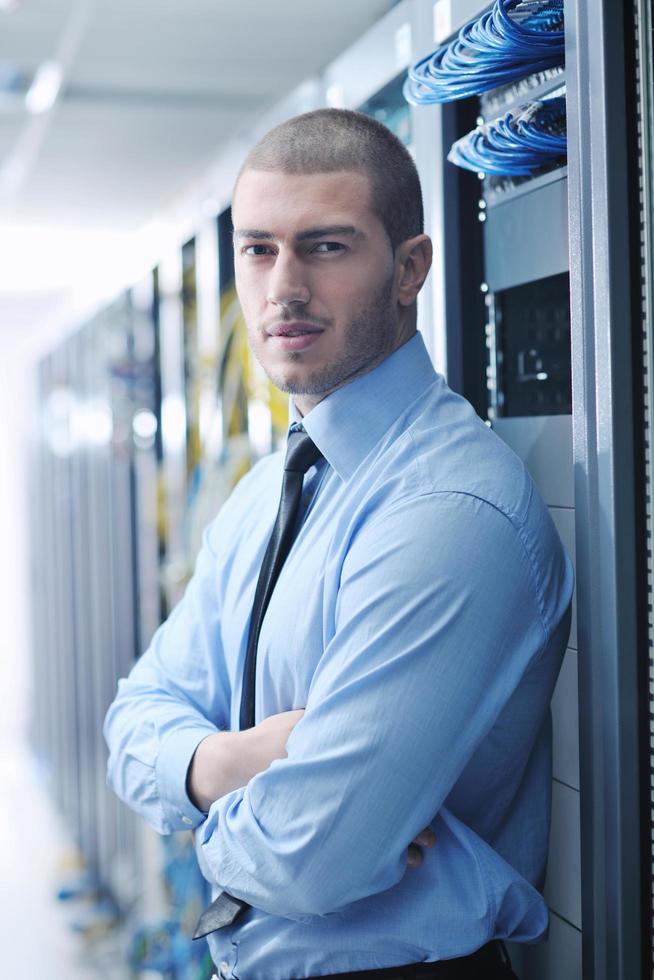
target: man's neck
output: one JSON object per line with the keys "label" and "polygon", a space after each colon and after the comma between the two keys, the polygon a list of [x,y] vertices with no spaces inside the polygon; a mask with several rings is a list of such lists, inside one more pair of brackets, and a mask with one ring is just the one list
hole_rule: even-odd
{"label": "man's neck", "polygon": [[[409,333],[402,333],[391,350],[351,376],[345,379],[339,384],[332,388],[318,394],[309,396],[301,394],[293,395],[293,403],[298,414],[302,418],[307,414],[321,401],[333,392],[357,379],[359,377],[372,371],[416,334],[417,330],[414,325],[413,330]],[[299,398],[302,402],[303,408],[297,403]]]}

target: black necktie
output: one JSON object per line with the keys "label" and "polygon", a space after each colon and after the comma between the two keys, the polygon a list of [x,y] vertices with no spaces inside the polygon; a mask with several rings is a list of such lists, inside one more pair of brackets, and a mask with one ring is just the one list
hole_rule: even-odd
{"label": "black necktie", "polygon": [[[255,725],[255,686],[257,646],[262,623],[275,583],[293,542],[301,496],[304,474],[322,455],[305,431],[295,431],[289,433],[281,494],[277,515],[264,557],[257,584],[250,624],[244,671],[239,722],[240,731]],[[222,891],[200,917],[193,938],[200,938],[233,922],[242,911],[248,907],[248,903]]]}

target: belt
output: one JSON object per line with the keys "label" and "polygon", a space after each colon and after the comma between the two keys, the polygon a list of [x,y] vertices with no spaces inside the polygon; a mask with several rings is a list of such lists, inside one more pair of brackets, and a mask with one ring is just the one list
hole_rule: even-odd
{"label": "belt", "polygon": [[388,968],[324,975],[306,978],[306,980],[494,980],[515,978],[508,953],[502,941],[494,940],[472,953],[462,957],[431,962],[421,962]]}

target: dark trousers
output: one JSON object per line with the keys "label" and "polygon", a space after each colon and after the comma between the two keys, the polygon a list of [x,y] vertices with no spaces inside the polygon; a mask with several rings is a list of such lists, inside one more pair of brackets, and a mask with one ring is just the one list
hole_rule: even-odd
{"label": "dark trousers", "polygon": [[431,963],[423,962],[388,968],[350,972],[310,978],[307,980],[366,980],[519,980],[512,969],[509,957],[504,944],[498,941],[493,941],[470,955]]}

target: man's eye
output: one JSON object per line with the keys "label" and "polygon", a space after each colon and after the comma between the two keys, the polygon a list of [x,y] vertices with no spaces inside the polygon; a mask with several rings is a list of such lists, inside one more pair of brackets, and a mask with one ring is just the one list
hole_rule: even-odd
{"label": "man's eye", "polygon": [[258,256],[268,254],[268,246],[260,244],[253,245],[247,246],[243,249],[244,254]]}
{"label": "man's eye", "polygon": [[346,247],[340,243],[334,242],[321,242],[316,245],[313,251],[322,253],[340,251]]}

